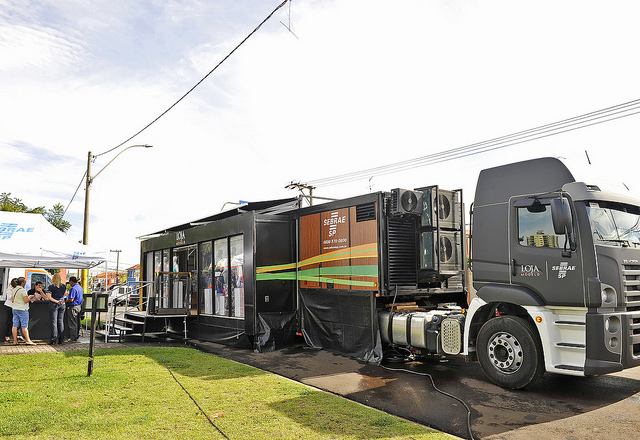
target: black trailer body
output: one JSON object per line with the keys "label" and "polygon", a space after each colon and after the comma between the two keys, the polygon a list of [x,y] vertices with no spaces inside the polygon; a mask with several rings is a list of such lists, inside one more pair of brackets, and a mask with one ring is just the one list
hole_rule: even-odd
{"label": "black trailer body", "polygon": [[291,279],[266,280],[256,284],[255,267],[287,263],[294,259],[294,222],[285,212],[297,206],[297,198],[264,202],[252,203],[233,210],[161,231],[141,242],[141,274],[143,280],[153,280],[153,287],[148,287],[144,292],[147,314],[158,317],[168,316],[168,331],[182,333],[185,319],[178,315],[187,315],[187,333],[189,337],[215,342],[251,347],[260,351],[273,350],[277,346],[291,342],[295,335],[295,317],[296,309],[295,282]]}

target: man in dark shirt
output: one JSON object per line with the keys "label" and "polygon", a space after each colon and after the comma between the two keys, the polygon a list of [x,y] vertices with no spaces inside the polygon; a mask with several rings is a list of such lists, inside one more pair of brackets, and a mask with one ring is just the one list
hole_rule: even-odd
{"label": "man in dark shirt", "polygon": [[35,297],[30,301],[32,302],[41,299],[42,297],[46,297],[46,295],[43,290],[43,285],[42,281],[36,281],[34,287],[33,287],[28,291],[28,295],[31,296],[33,295]]}
{"label": "man in dark shirt", "polygon": [[83,298],[83,290],[76,277],[73,276],[69,278],[69,283],[71,287],[68,298],[66,299],[67,307],[69,308],[68,321],[68,325],[70,332],[69,342],[76,342],[79,336],[80,324],[80,316]]}

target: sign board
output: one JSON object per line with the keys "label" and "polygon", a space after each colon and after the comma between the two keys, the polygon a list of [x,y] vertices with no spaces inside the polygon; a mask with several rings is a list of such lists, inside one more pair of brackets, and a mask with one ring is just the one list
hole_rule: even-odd
{"label": "sign board", "polygon": [[[104,293],[100,293],[95,295],[97,299],[96,306],[96,312],[108,312],[108,294]],[[93,299],[93,294],[88,294],[83,296],[83,300],[82,309],[83,312],[92,311]]]}

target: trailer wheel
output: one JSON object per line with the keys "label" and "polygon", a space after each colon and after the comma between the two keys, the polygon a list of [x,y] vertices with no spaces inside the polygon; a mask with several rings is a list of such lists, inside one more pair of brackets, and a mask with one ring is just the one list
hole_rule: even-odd
{"label": "trailer wheel", "polygon": [[515,389],[523,388],[539,379],[545,373],[542,348],[535,330],[527,321],[519,317],[506,315],[494,318],[485,323],[480,330],[477,339],[477,349],[478,359],[484,372],[492,382],[504,388]]}

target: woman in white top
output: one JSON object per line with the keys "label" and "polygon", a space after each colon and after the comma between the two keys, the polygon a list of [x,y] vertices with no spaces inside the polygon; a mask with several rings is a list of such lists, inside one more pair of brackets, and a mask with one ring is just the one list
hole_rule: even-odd
{"label": "woman in white top", "polygon": [[12,311],[13,307],[12,296],[13,290],[17,285],[17,278],[13,278],[5,291],[5,300],[4,305],[8,308],[7,313],[8,311],[5,327],[2,331],[5,338],[5,342],[10,342],[12,334]]}
{"label": "woman in white top", "polygon": [[26,283],[26,279],[20,276],[17,280],[17,286],[13,290],[12,296],[13,304],[13,324],[12,328],[13,344],[18,345],[17,333],[18,327],[21,327],[25,342],[28,345],[35,345],[35,343],[30,340],[28,328],[29,320],[29,306],[30,302],[36,295],[29,295],[27,291],[24,287]]}

